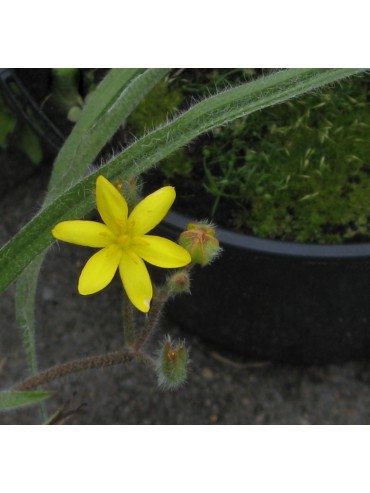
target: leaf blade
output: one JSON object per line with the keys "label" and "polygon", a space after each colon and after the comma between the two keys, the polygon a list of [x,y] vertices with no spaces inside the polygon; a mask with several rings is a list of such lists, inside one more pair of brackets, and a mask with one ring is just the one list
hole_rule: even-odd
{"label": "leaf blade", "polygon": [[[97,88],[82,112],[80,118],[62,148],[55,162],[44,205],[49,204],[72,183],[82,177],[105,143],[110,139],[117,129],[142,99],[152,88],[167,73],[169,69],[113,69]],[[37,359],[35,339],[35,302],[38,277],[45,256],[42,250],[35,259],[27,266],[18,279],[16,293],[16,318],[21,330],[22,339],[31,373],[33,375],[37,374]],[[110,114],[109,120],[105,117]]]}
{"label": "leaf blade", "polygon": [[[165,125],[141,138],[116,156],[108,163],[72,187],[27,224],[28,225],[0,250],[0,292],[6,288],[28,264],[33,258],[54,242],[49,230],[58,222],[65,219],[78,219],[94,208],[93,191],[96,178],[102,172],[108,179],[113,180],[121,174],[125,178],[138,175],[152,166],[178,148],[186,144],[199,135],[215,127],[268,106],[280,103],[304,93],[322,86],[364,71],[364,69],[289,69],[267,77],[258,83],[254,82],[245,84],[208,98],[190,108],[189,110]],[[8,262],[15,258],[17,262]]]}
{"label": "leaf blade", "polygon": [[21,407],[38,403],[53,396],[55,392],[28,391],[27,391],[2,391],[0,394],[0,411],[15,409]]}

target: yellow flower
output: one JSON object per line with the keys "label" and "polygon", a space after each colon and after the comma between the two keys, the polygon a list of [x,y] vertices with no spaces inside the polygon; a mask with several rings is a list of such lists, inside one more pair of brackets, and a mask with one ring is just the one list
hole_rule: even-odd
{"label": "yellow flower", "polygon": [[53,236],[60,240],[79,245],[98,248],[102,248],[90,258],[83,269],[79,279],[78,288],[79,294],[86,295],[95,293],[103,289],[111,282],[118,268],[123,285],[128,297],[135,307],[143,312],[148,312],[153,293],[152,284],[144,261],[159,267],[168,268],[175,268],[184,266],[190,263],[191,257],[185,249],[170,240],[155,236],[146,234],[152,229],[164,218],[174,201],[176,196],[174,188],[169,186],[164,187],[151,194],[138,203],[129,216],[127,202],[114,186],[104,176],[98,176],[96,183],[96,198],[97,208],[104,224],[94,221],[76,220],[64,221],[57,224],[52,231]]}

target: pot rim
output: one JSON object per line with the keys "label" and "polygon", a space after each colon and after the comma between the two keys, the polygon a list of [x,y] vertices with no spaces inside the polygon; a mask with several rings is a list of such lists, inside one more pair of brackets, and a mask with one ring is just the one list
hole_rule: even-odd
{"label": "pot rim", "polygon": [[[217,228],[217,236],[221,245],[225,244],[233,247],[266,254],[270,254],[318,259],[341,259],[370,257],[370,243],[357,243],[342,245],[325,245],[306,243],[300,243],[259,238],[254,236],[235,232],[221,228]],[[188,224],[196,222],[194,219],[176,212],[169,212],[162,223],[167,225],[180,231],[186,229]]]}

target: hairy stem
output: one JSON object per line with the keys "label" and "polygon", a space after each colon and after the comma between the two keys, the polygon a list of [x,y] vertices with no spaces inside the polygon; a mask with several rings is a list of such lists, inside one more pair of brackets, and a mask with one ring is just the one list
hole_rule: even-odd
{"label": "hairy stem", "polygon": [[19,390],[23,391],[27,390],[31,390],[55,380],[59,379],[68,375],[91,369],[104,368],[129,362],[136,358],[140,360],[141,355],[136,355],[130,350],[126,348],[122,350],[72,361],[55,366],[27,379],[15,386],[13,390]]}
{"label": "hairy stem", "polygon": [[164,287],[160,288],[157,288],[154,294],[149,314],[144,327],[142,331],[133,344],[133,348],[135,352],[139,351],[153,331],[156,327],[160,318],[163,308],[168,299],[169,295],[169,290]]}
{"label": "hairy stem", "polygon": [[133,306],[125,293],[124,292],[122,308],[122,313],[124,332],[124,344],[130,346],[135,338],[135,334],[134,313]]}

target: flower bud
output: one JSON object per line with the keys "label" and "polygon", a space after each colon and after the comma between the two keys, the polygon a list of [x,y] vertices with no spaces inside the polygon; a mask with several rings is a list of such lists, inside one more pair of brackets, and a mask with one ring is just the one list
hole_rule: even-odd
{"label": "flower bud", "polygon": [[136,205],[139,200],[139,198],[141,191],[141,185],[135,177],[131,177],[124,181],[120,178],[117,178],[113,184],[117,189],[125,198],[130,210]]}
{"label": "flower bud", "polygon": [[215,229],[211,224],[205,223],[198,223],[196,224],[189,224],[188,229],[181,234],[179,240],[179,244],[183,247],[190,253],[193,263],[204,266],[212,262],[220,253],[222,249],[219,245],[219,242],[215,235]]}
{"label": "flower bud", "polygon": [[157,361],[157,373],[159,386],[163,388],[172,390],[176,389],[185,382],[187,374],[187,367],[189,359],[187,350],[184,341],[180,342],[174,343],[169,336],[167,336],[160,351]]}
{"label": "flower bud", "polygon": [[174,295],[184,293],[190,293],[190,279],[189,274],[187,270],[180,270],[171,275],[167,280],[167,285],[170,293]]}

